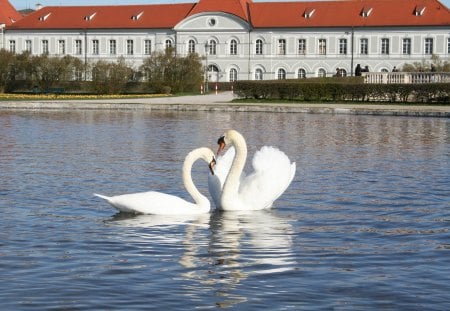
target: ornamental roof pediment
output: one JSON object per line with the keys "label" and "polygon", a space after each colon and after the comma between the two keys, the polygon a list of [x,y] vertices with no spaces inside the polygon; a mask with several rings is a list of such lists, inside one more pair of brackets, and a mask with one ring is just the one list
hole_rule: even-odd
{"label": "ornamental roof pediment", "polygon": [[190,16],[182,21],[173,28],[178,31],[207,31],[211,32],[218,31],[230,31],[249,30],[249,24],[245,21],[236,16],[225,13],[220,12],[218,13],[201,13],[194,15]]}

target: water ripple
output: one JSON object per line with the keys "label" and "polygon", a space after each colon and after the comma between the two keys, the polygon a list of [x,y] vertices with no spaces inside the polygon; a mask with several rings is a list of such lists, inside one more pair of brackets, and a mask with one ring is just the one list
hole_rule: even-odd
{"label": "water ripple", "polygon": [[[447,310],[450,299],[450,209],[450,177],[448,173],[450,149],[450,121],[446,119],[262,113],[114,112],[79,111],[69,112],[0,112],[0,207],[2,212],[0,238],[0,309],[5,310],[138,310],[161,309],[174,310],[223,308],[254,310]],[[208,146],[213,148],[218,136],[231,127],[240,129],[248,139],[250,155],[263,145],[276,145],[297,163],[297,174],[292,184],[271,210],[246,213],[213,212],[209,215],[190,217],[163,217],[116,214],[110,206],[92,196],[96,192],[112,195],[154,189],[188,198],[180,178],[180,168],[185,154],[194,147]],[[204,166],[194,166],[194,179],[204,193],[207,189]]]}

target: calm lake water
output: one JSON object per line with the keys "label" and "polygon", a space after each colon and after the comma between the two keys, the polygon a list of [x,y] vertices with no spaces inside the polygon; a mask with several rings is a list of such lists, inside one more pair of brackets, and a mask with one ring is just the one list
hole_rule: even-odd
{"label": "calm lake water", "polygon": [[[69,112],[3,111],[0,115],[0,310],[193,310],[228,309],[251,310],[450,310],[450,119],[332,115],[257,113],[210,113],[118,111],[73,111]],[[216,149],[217,138],[228,128],[236,128],[247,138],[250,156],[263,145],[277,146],[297,163],[297,172],[292,184],[271,210],[245,213],[218,212],[196,217],[134,216],[119,214],[105,202],[93,196],[93,192],[110,195],[157,190],[189,198],[181,183],[181,165],[187,151],[204,145]],[[194,167],[194,178],[200,189],[207,192],[207,167],[199,162]]]}

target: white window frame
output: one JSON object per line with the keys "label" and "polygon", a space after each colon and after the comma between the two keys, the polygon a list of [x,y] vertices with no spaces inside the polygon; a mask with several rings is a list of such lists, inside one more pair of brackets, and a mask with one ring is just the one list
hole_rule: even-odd
{"label": "white window frame", "polygon": [[327,53],[327,44],[326,39],[322,38],[321,38],[319,39],[318,40],[318,54],[321,55],[326,55]]}
{"label": "white window frame", "polygon": [[306,53],[306,39],[298,39],[298,54],[301,55],[305,55]]}

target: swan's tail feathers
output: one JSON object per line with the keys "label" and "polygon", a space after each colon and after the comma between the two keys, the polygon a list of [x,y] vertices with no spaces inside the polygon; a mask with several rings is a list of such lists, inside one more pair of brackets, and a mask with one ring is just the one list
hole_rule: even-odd
{"label": "swan's tail feathers", "polygon": [[110,197],[99,194],[94,193],[93,195],[101,198],[109,202],[110,201]]}

